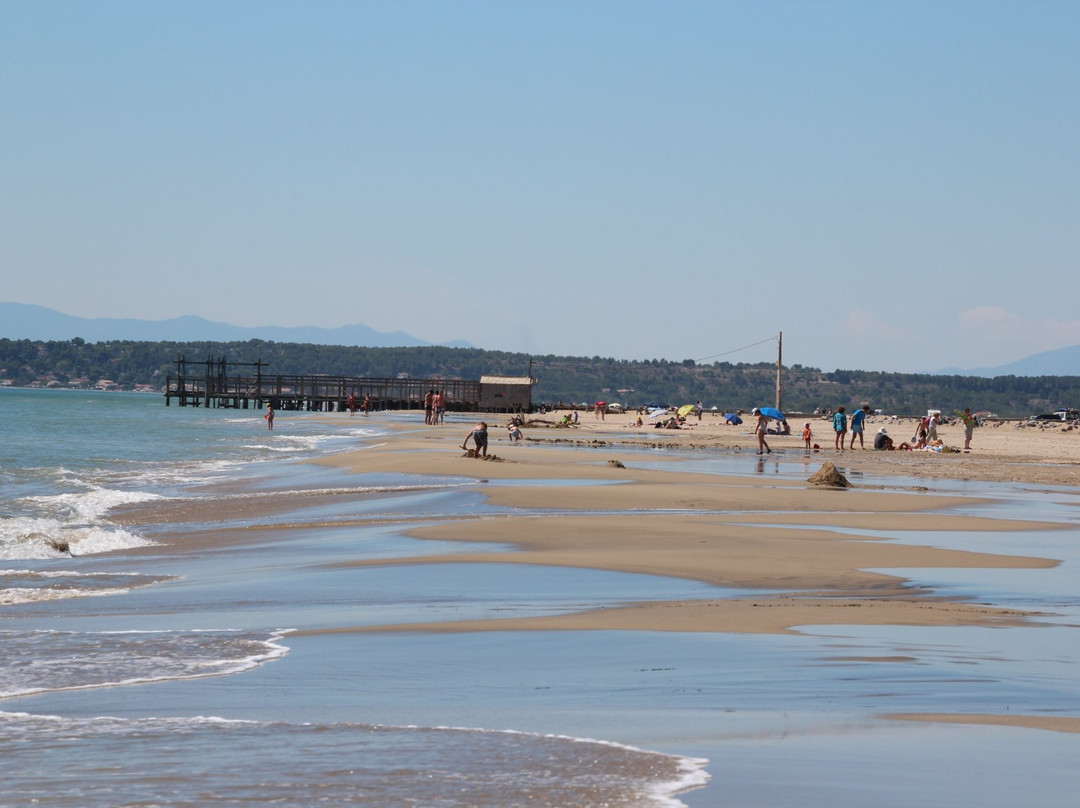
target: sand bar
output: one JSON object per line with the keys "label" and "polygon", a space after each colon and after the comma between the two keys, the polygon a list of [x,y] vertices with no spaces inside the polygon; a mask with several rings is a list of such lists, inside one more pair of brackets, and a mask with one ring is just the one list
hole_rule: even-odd
{"label": "sand bar", "polygon": [[[836,625],[973,626],[1037,626],[1039,614],[947,599],[888,572],[889,568],[1052,568],[1056,559],[913,546],[912,535],[922,531],[1028,532],[1062,527],[1031,520],[999,520],[953,512],[973,499],[935,493],[934,478],[1021,482],[1033,486],[1075,486],[1080,470],[1080,436],[1073,430],[1017,428],[1010,425],[980,428],[970,453],[816,451],[804,456],[798,437],[770,437],[777,457],[802,458],[809,475],[827,461],[864,473],[901,478],[896,485],[822,489],[797,480],[663,470],[663,452],[649,452],[649,468],[638,467],[642,447],[746,453],[752,460],[755,445],[749,431],[705,419],[684,430],[668,430],[661,436],[629,428],[627,415],[565,429],[535,419],[526,430],[527,440],[513,447],[493,438],[489,461],[464,457],[459,426],[405,428],[386,441],[326,460],[349,471],[472,477],[491,503],[509,510],[505,516],[450,520],[409,530],[414,538],[508,545],[514,550],[379,560],[376,564],[513,563],[591,568],[692,579],[726,587],[763,590],[761,596],[636,603],[569,614],[344,628],[330,632],[452,632],[598,630],[761,633],[791,633],[800,627]],[[986,722],[1076,732],[1080,720],[1067,717],[914,715],[901,716],[907,720]],[[882,532],[906,533],[904,544],[882,537]],[[533,481],[533,485],[498,485],[506,480]],[[904,423],[886,427],[903,433]]]}

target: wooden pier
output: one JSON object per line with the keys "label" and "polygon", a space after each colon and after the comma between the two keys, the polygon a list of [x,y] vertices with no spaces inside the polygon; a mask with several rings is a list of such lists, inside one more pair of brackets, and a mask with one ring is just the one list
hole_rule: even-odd
{"label": "wooden pier", "polygon": [[[190,362],[182,355],[176,361],[176,374],[167,376],[164,396],[167,407],[174,400],[181,406],[201,406],[209,408],[261,409],[270,403],[275,410],[334,412],[348,412],[350,395],[359,409],[365,397],[370,397],[372,411],[396,409],[423,409],[425,394],[430,390],[441,390],[446,397],[447,409],[452,411],[527,412],[531,409],[531,382],[524,386],[519,379],[511,384],[440,378],[373,378],[321,375],[289,375],[268,373],[269,365],[260,360],[250,363],[232,363],[222,357]],[[237,371],[240,367],[248,370],[243,375]]]}

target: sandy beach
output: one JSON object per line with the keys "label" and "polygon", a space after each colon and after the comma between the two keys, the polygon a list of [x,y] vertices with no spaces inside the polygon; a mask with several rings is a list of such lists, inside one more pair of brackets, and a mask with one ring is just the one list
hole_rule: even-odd
{"label": "sandy beach", "polygon": [[[3,772],[11,792],[42,800],[67,783],[75,805],[107,805],[121,792],[132,802],[170,804],[167,792],[249,794],[282,804],[309,805],[314,792],[334,804],[437,804],[720,808],[735,805],[899,808],[920,803],[972,808],[1071,807],[1080,784],[1075,631],[1080,623],[1076,432],[1005,425],[979,428],[970,453],[803,452],[798,437],[769,437],[773,452],[759,457],[750,427],[727,427],[708,414],[681,430],[634,429],[629,416],[584,417],[575,428],[558,427],[556,414],[532,417],[512,446],[502,419],[490,417],[489,459],[468,457],[461,443],[479,416],[454,413],[440,427],[425,426],[418,411],[348,415],[284,412],[270,434],[255,413],[190,409],[165,414],[144,400],[116,396],[81,410],[89,423],[116,421],[135,437],[131,456],[153,435],[155,459],[99,470],[97,443],[90,441],[79,489],[26,503],[83,507],[45,537],[78,535],[68,558],[49,551],[5,571],[6,630],[8,710],[0,722],[13,753]],[[813,486],[808,480],[829,462],[851,483],[847,488]],[[146,733],[178,747],[162,777],[132,778],[166,764]],[[42,391],[21,411],[50,427],[41,402],[67,400]],[[33,440],[25,474],[40,465],[48,442]],[[215,456],[175,464],[176,447],[197,456],[210,445]],[[882,418],[869,426],[904,433],[913,425]],[[64,743],[65,767],[37,770]],[[41,490],[56,488],[47,455]],[[109,503],[98,523],[88,526],[84,514]]]}
{"label": "sandy beach", "polygon": [[[729,426],[710,413],[679,430],[633,428],[631,415],[609,415],[601,421],[589,413],[574,427],[558,427],[556,415],[531,417],[522,442],[511,446],[500,424],[491,417],[492,443],[488,459],[470,458],[461,450],[461,425],[401,429],[389,440],[323,461],[351,471],[470,476],[479,480],[488,503],[507,509],[502,515],[457,519],[409,531],[417,539],[511,546],[512,550],[357,561],[357,566],[508,563],[645,573],[763,592],[752,597],[638,603],[561,615],[335,628],[331,632],[457,632],[595,630],[748,633],[790,633],[809,625],[994,626],[1036,624],[1041,615],[943,596],[883,570],[929,568],[1049,569],[1058,559],[952,550],[882,539],[881,532],[917,537],[921,531],[1035,532],[1061,527],[1036,520],[990,519],[961,512],[972,500],[935,491],[934,480],[1019,481],[1033,486],[1076,486],[1080,469],[1080,432],[1063,427],[1037,429],[1004,423],[976,429],[972,452],[834,451],[827,421],[813,422],[816,443],[830,448],[805,454],[800,436],[769,436],[774,454],[758,460],[749,425]],[[843,490],[810,485],[804,480],[665,470],[665,448],[744,453],[749,464],[782,458],[802,461],[808,477],[826,462],[834,463],[854,484]],[[955,719],[1080,733],[1080,718],[1006,715],[963,715]],[[868,423],[868,439],[882,427],[905,437],[915,423],[878,418]],[[896,485],[860,485],[864,474],[893,476]],[[939,430],[947,444],[962,445],[962,431],[956,426]],[[904,719],[948,722],[951,715],[905,714]]]}

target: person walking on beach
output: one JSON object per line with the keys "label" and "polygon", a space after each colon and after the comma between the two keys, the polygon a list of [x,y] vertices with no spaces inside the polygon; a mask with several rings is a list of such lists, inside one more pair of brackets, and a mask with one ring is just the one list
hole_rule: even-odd
{"label": "person walking on beach", "polygon": [[371,400],[370,395],[365,395],[362,404],[362,410],[365,417],[368,417],[371,407]]}
{"label": "person walking on beach", "polygon": [[812,431],[810,422],[805,422],[802,431],[802,435],[804,442],[804,447],[807,453],[811,452],[812,444]]}
{"label": "person walking on beach", "polygon": [[354,415],[356,410],[356,398],[354,394],[349,394],[347,401],[347,406],[350,416]]}
{"label": "person walking on beach", "polygon": [[435,394],[433,389],[429,389],[425,395],[424,399],[425,419],[425,424],[430,425],[433,423],[432,415],[433,417],[434,396]]}
{"label": "person walking on beach", "polygon": [[937,428],[940,423],[940,414],[936,411],[931,411],[927,420],[927,442],[938,439]]}
{"label": "person walking on beach", "polygon": [[471,437],[474,442],[475,446],[475,457],[479,457],[486,458],[488,441],[487,428],[487,424],[481,421],[469,432],[464,441],[461,448],[467,451],[468,442]]}
{"label": "person walking on beach", "polygon": [[847,426],[847,419],[844,406],[840,406],[833,416],[833,426],[836,434],[835,443],[835,448],[841,451],[845,449]]}
{"label": "person walking on beach", "polygon": [[766,442],[766,437],[768,425],[768,417],[760,412],[759,408],[754,408],[751,414],[757,416],[757,421],[755,429],[759,447],[758,454],[771,453],[771,449]]}
{"label": "person walking on beach", "polygon": [[263,415],[267,422],[269,430],[273,430],[273,425],[274,417],[275,413],[271,403],[268,403],[267,406],[266,413]]}
{"label": "person walking on beach", "polygon": [[854,449],[856,435],[858,436],[861,448],[865,450],[864,437],[864,422],[866,417],[869,413],[869,406],[865,405],[853,413],[850,420],[850,429],[851,433],[850,448]]}

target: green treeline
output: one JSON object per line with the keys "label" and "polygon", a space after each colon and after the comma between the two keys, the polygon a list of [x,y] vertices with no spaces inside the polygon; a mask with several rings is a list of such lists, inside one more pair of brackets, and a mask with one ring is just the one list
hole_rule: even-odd
{"label": "green treeline", "polygon": [[[743,410],[775,402],[776,367],[769,363],[748,364],[618,360],[598,357],[533,356],[517,353],[441,347],[375,348],[279,343],[256,340],[241,342],[145,342],[125,341],[90,343],[77,338],[67,341],[0,340],[0,382],[17,386],[92,386],[105,378],[125,389],[148,384],[163,389],[167,376],[176,374],[175,360],[182,355],[191,363],[224,357],[230,362],[265,362],[264,374],[304,375],[319,374],[382,378],[396,377],[477,379],[484,375],[532,376],[538,380],[533,395],[534,403],[610,401],[636,407],[649,402],[679,405],[699,401],[723,410]],[[838,370],[832,372],[796,365],[783,368],[783,408],[795,412],[867,404],[890,413],[915,414],[932,407],[948,412],[970,406],[973,411],[991,411],[1003,417],[1018,417],[1080,405],[1080,376],[1004,376],[992,378]]]}

